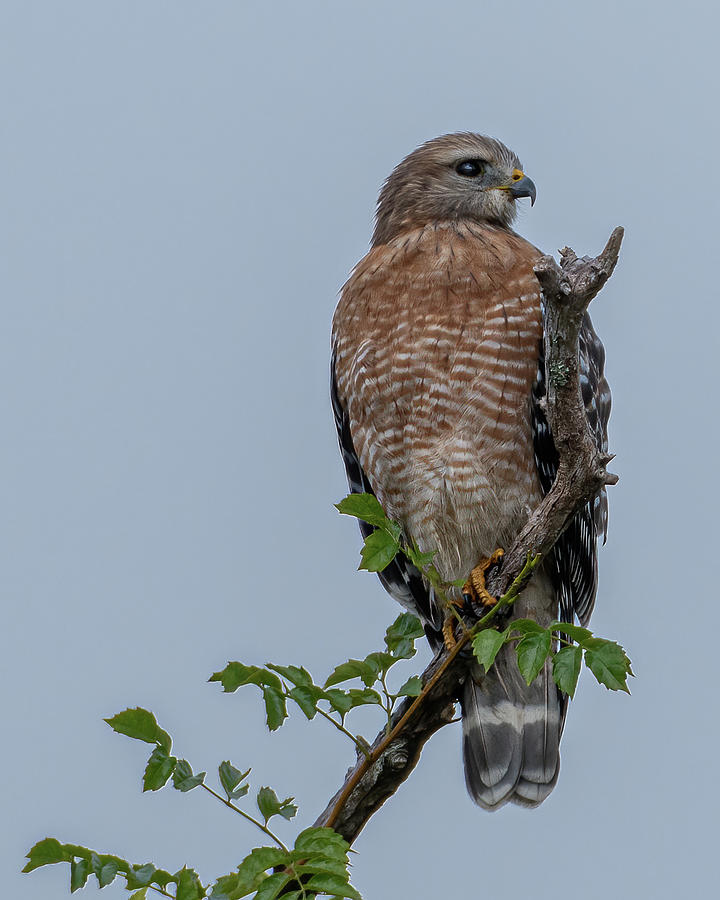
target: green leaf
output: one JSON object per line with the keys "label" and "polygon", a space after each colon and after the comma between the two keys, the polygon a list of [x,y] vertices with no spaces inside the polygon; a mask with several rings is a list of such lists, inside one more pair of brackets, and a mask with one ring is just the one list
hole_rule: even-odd
{"label": "green leaf", "polygon": [[380,695],[372,689],[367,688],[365,689],[350,689],[347,693],[352,703],[353,708],[362,705],[382,705],[382,700]]}
{"label": "green leaf", "polygon": [[89,860],[84,858],[79,859],[73,859],[71,862],[71,893],[84,887],[90,874],[89,865]]}
{"label": "green leaf", "polygon": [[421,571],[432,565],[434,558],[438,551],[434,550],[422,552],[414,541],[403,548],[403,552],[412,563]]}
{"label": "green leaf", "polygon": [[140,866],[132,866],[127,876],[127,885],[128,889],[133,889],[139,887],[144,887],[150,884],[156,871],[155,866],[151,863]]}
{"label": "green leaf", "polygon": [[341,514],[355,517],[371,525],[382,528],[390,523],[380,503],[373,494],[365,493],[351,493],[334,506]]}
{"label": "green leaf", "polygon": [[390,564],[397,554],[399,549],[399,540],[381,529],[372,533],[365,539],[361,553],[361,562],[358,569],[373,572],[380,572]]}
{"label": "green leaf", "polygon": [[255,890],[264,878],[267,870],[273,867],[286,864],[287,860],[287,854],[279,848],[271,847],[256,848],[240,863],[235,880],[235,888],[227,895],[232,900],[243,897]]}
{"label": "green leaf", "polygon": [[579,644],[583,644],[587,640],[593,636],[589,629],[569,623],[555,621],[548,626],[548,630],[555,632],[557,631],[562,633]]}
{"label": "green leaf", "polygon": [[289,797],[282,801],[279,800],[275,792],[270,787],[261,787],[257,796],[257,806],[264,818],[266,824],[274,815],[280,815],[288,820],[294,817],[297,811],[297,806],[292,803],[294,797]]}
{"label": "green leaf", "polygon": [[330,704],[333,710],[339,713],[343,718],[352,707],[352,700],[345,691],[333,688],[325,691],[325,698]]}
{"label": "green leaf", "polygon": [[311,877],[306,886],[306,890],[324,893],[353,900],[362,900],[360,894],[352,887],[347,883],[347,879],[334,875],[321,873]]}
{"label": "green leaf", "polygon": [[615,642],[594,637],[585,641],[583,645],[585,649],[585,661],[597,680],[611,690],[621,690],[630,694],[627,684],[627,675],[633,675],[630,661],[622,647]]}
{"label": "green leaf", "polygon": [[292,666],[282,666],[269,663],[265,667],[278,673],[288,681],[297,686],[313,686],[313,679],[309,672],[305,669],[301,667]]}
{"label": "green leaf", "polygon": [[280,680],[276,674],[258,666],[247,666],[237,661],[229,662],[225,669],[215,673],[209,678],[209,682],[221,682],[224,692],[234,692],[241,686],[248,684],[254,684],[258,686],[267,686],[272,687],[280,691],[282,686]]}
{"label": "green leaf", "polygon": [[385,642],[388,651],[398,658],[407,659],[415,655],[415,640],[424,636],[424,630],[418,618],[410,613],[402,613],[386,631]]}
{"label": "green leaf", "polygon": [[299,686],[292,688],[289,692],[289,696],[295,701],[306,716],[310,721],[314,717],[317,711],[317,702],[325,697],[325,693],[322,688],[312,685],[307,686]]}
{"label": "green leaf", "polygon": [[549,631],[542,630],[538,632],[529,632],[521,639],[516,648],[519,668],[522,675],[528,685],[536,678],[543,666],[551,647],[551,635]]}
{"label": "green leaf", "polygon": [[177,881],[176,900],[200,900],[205,894],[197,873],[193,870],[185,867],[176,874]]}
{"label": "green leaf", "polygon": [[292,876],[283,872],[278,872],[269,876],[262,881],[256,894],[254,900],[275,900],[280,894],[283,888],[291,880]]}
{"label": "green leaf", "polygon": [[27,854],[28,861],[22,870],[23,873],[28,873],[41,866],[63,862],[69,862],[73,857],[60,842],[53,838],[47,838],[40,841],[33,846]]}
{"label": "green leaf", "polygon": [[154,791],[163,787],[166,783],[173,772],[177,761],[175,757],[169,756],[161,747],[156,746],[150,757],[144,773],[143,782],[143,791]]}
{"label": "green leaf", "polygon": [[420,676],[412,676],[401,686],[396,695],[397,696],[417,697],[421,694],[423,685]]}
{"label": "green leaf", "polygon": [[218,768],[219,777],[221,784],[229,799],[235,799],[244,795],[249,791],[249,787],[246,783],[236,790],[237,786],[247,778],[251,771],[249,768],[246,772],[242,772],[236,768],[228,761],[223,761]]}
{"label": "green leaf", "polygon": [[118,873],[119,869],[117,862],[110,860],[102,865],[101,869],[96,874],[99,887],[102,888],[113,882]]}
{"label": "green leaf", "polygon": [[168,733],[161,729],[152,713],[140,707],[127,709],[111,718],[103,720],[108,724],[118,733],[149,743],[155,743],[169,755],[172,745],[172,741]]}
{"label": "green leaf", "polygon": [[498,652],[505,642],[506,634],[497,631],[491,628],[485,628],[479,632],[472,642],[472,646],[474,654],[479,663],[483,665],[487,673],[493,664]]}
{"label": "green leaf", "polygon": [[269,730],[273,731],[280,727],[287,716],[286,704],[285,699],[280,689],[269,685],[264,685],[262,689],[266,710],[266,719]]}
{"label": "green leaf", "polygon": [[127,900],[146,900],[148,887],[144,887],[139,890],[135,891]]}
{"label": "green leaf", "polygon": [[506,630],[508,635],[517,632],[523,635],[545,633],[546,629],[542,627],[539,623],[532,619],[524,618],[512,620]]}
{"label": "green leaf", "polygon": [[294,849],[301,854],[319,854],[336,859],[345,859],[349,848],[349,843],[342,838],[342,836],[329,827],[309,827],[301,832],[295,840]]}
{"label": "green leaf", "polygon": [[560,689],[572,698],[575,692],[582,663],[582,648],[577,645],[564,647],[555,654],[553,658],[552,670],[553,678]]}
{"label": "green leaf", "polygon": [[172,777],[174,787],[181,792],[187,792],[202,784],[206,773],[204,772],[194,775],[190,765],[184,758],[177,761]]}
{"label": "green leaf", "polygon": [[390,667],[398,662],[399,658],[389,653],[380,651],[376,651],[371,653],[365,658],[365,662],[375,671],[376,676],[382,673],[386,673]]}
{"label": "green leaf", "polygon": [[366,686],[369,687],[376,682],[376,671],[374,667],[367,662],[354,659],[348,661],[337,666],[325,682],[325,688],[350,680],[357,677],[362,679]]}

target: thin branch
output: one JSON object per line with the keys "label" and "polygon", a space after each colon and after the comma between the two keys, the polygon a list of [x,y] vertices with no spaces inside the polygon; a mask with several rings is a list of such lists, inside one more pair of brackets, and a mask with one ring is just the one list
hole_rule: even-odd
{"label": "thin branch", "polygon": [[[559,457],[558,474],[552,487],[505,554],[502,568],[487,579],[490,592],[510,604],[527,582],[536,563],[550,551],[573,515],[598,493],[603,486],[616,483],[618,477],[607,472],[606,465],[613,457],[598,451],[588,423],[580,391],[578,352],[579,331],[589,304],[610,277],[616,265],[624,230],[616,227],[602,253],[597,258],[578,258],[568,247],[561,251],[560,265],[550,256],[543,257],[534,269],[544,294],[545,316],[544,326],[547,393],[545,400],[545,411]],[[496,613],[500,603],[468,633],[463,633],[453,650],[440,652],[421,675],[424,687],[420,697],[404,700],[393,715],[389,735],[384,727],[375,739],[368,755],[360,758],[348,772],[343,785],[316,821],[315,826],[331,826],[351,844],[374,812],[398,789],[417,763],[424,743],[439,729],[454,720],[454,707],[468,668],[467,645],[473,633]],[[538,557],[531,567],[528,563],[531,557]]]}

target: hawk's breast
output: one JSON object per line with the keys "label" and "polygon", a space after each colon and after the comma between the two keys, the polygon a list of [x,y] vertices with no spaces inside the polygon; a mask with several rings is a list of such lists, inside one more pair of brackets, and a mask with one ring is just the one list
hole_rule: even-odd
{"label": "hawk's breast", "polygon": [[542,496],[534,463],[530,416],[530,400],[542,331],[539,288],[532,268],[540,253],[522,238],[505,229],[469,223],[442,223],[401,235],[388,244],[374,248],[357,267],[343,291],[333,324],[338,391],[348,414],[355,450],[374,490],[389,515],[399,521],[423,550],[437,549],[436,566],[447,580],[464,577],[480,557],[509,544]]}

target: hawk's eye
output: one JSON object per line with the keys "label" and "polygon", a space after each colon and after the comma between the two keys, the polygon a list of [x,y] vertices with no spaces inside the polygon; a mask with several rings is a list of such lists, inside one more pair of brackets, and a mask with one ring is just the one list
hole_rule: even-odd
{"label": "hawk's eye", "polygon": [[474,159],[465,160],[457,164],[455,168],[455,171],[462,176],[471,178],[476,177],[482,173],[485,164],[482,160]]}

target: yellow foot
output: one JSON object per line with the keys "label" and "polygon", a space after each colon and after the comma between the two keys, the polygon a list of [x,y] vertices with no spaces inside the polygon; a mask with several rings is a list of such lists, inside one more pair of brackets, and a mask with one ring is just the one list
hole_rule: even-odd
{"label": "yellow foot", "polygon": [[473,603],[478,604],[484,607],[493,607],[497,602],[497,598],[493,597],[488,591],[485,584],[485,578],[487,570],[492,566],[499,564],[502,560],[504,556],[504,550],[500,549],[496,549],[490,557],[482,560],[471,572],[469,577],[462,589],[463,595],[467,595]]}
{"label": "yellow foot", "polygon": [[[452,651],[457,644],[457,640],[455,636],[455,627],[459,624],[457,616],[452,609],[448,609],[446,617],[443,624],[442,631],[445,646],[448,651]],[[451,601],[450,605],[461,610],[464,606],[464,601]]]}

